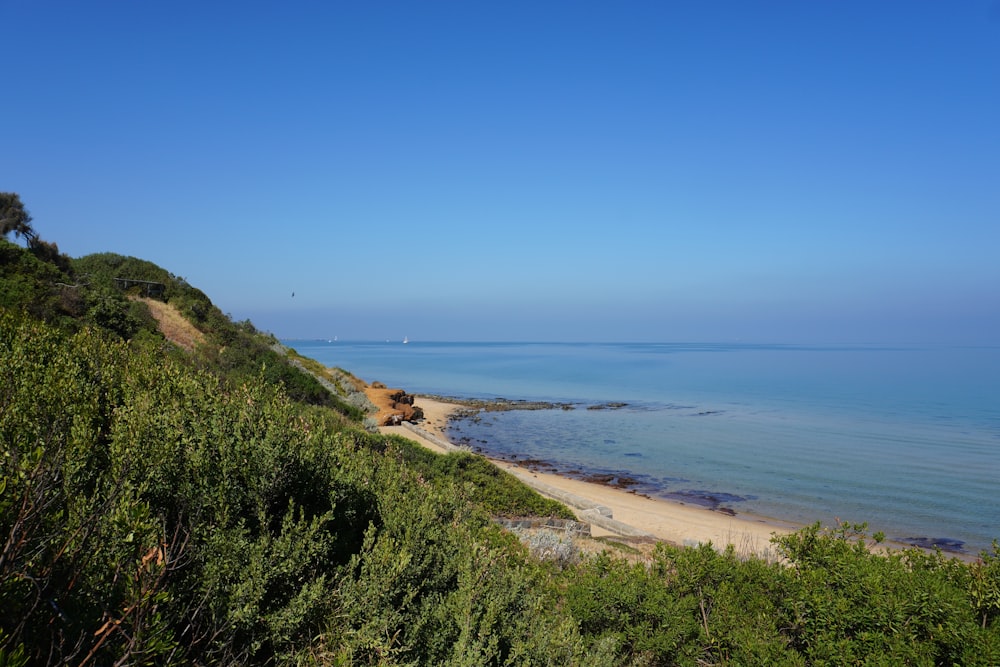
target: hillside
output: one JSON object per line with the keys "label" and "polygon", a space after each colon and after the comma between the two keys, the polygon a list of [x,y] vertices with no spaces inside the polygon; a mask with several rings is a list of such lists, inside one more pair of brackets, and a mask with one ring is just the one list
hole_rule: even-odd
{"label": "hillside", "polygon": [[[0,569],[0,665],[76,664],[515,665],[1000,665],[1000,550],[969,564],[914,549],[880,556],[863,526],[811,527],[773,542],[778,559],[767,561],[706,545],[691,549],[658,543],[649,558],[633,559],[614,543],[598,554],[583,554],[569,537],[550,530],[527,533],[500,528],[497,517],[568,517],[567,512],[475,455],[433,453],[403,438],[366,430],[367,412],[348,373],[319,367],[247,322],[232,322],[202,292],[153,263],[109,253],[70,259],[32,233],[27,248],[0,238]],[[164,286],[155,298],[113,281],[121,277]]]}
{"label": "hillside", "polygon": [[205,336],[191,322],[184,318],[178,309],[166,303],[150,298],[139,298],[147,307],[151,315],[157,322],[157,329],[168,341],[189,352],[193,351],[196,346],[205,342]]}

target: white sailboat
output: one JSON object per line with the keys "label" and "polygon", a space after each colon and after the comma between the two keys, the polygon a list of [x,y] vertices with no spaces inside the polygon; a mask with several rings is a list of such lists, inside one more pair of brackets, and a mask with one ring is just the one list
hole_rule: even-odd
{"label": "white sailboat", "polygon": [[407,344],[409,341],[407,336],[404,336],[403,343],[403,344]]}

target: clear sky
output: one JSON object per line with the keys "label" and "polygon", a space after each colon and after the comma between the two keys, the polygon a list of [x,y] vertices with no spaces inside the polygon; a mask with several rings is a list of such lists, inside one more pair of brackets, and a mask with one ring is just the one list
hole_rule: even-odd
{"label": "clear sky", "polygon": [[594,341],[947,342],[1000,343],[1000,3],[994,0],[470,1],[241,2],[0,0],[3,31],[0,190],[19,192],[40,235],[71,256],[107,251],[150,259],[206,292],[222,310],[283,337],[352,339]]}

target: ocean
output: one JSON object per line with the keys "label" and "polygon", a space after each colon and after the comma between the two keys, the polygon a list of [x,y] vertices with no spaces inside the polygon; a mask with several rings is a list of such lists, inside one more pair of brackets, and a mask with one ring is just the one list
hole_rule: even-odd
{"label": "ocean", "polygon": [[1000,536],[1000,347],[912,345],[601,344],[282,341],[304,355],[409,393],[486,399],[501,398],[570,403],[573,409],[496,412],[453,423],[448,436],[496,457],[541,460],[560,473],[581,477],[604,475],[629,481],[638,493],[798,523],[868,522],[871,531],[883,531],[889,538],[976,554]]}

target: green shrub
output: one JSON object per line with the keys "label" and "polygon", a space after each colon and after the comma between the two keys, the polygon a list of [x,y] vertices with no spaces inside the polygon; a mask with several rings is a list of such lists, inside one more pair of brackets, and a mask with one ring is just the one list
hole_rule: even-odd
{"label": "green shrub", "polygon": [[72,306],[69,310],[63,306],[72,304],[64,303],[62,296],[63,289],[60,284],[70,284],[72,279],[55,265],[38,259],[29,251],[0,237],[0,308],[28,312],[34,317],[53,323],[62,322],[64,326],[70,323],[62,321],[68,314],[72,314]]}
{"label": "green shrub", "polygon": [[[288,361],[249,323],[233,324],[198,291],[152,264],[112,255],[90,257],[73,268],[91,270],[95,284],[71,294],[56,288],[67,274],[5,240],[0,243],[0,621],[0,665],[84,663],[393,664],[962,665],[1000,665],[1000,548],[970,564],[919,550],[875,554],[864,526],[810,527],[773,541],[784,561],[775,563],[704,545],[694,549],[658,545],[648,563],[602,555],[555,567],[533,557],[515,537],[492,524],[492,515],[573,517],[566,507],[542,498],[483,458],[469,454],[437,455],[405,439],[365,432],[354,422],[364,412]],[[214,340],[198,357],[171,351],[151,332],[148,312],[100,282],[123,269],[169,284],[168,292]]]}
{"label": "green shrub", "polygon": [[783,603],[789,620],[788,634],[794,647],[813,664],[837,664],[872,661],[880,656],[891,656],[895,664],[995,664],[997,659],[997,631],[981,625],[969,596],[969,566],[939,553],[930,554],[914,549],[886,554],[871,552],[863,526],[845,524],[825,531],[817,524],[790,535],[775,540],[788,562],[789,587]]}
{"label": "green shrub", "polygon": [[422,474],[429,482],[460,486],[469,500],[497,516],[533,516],[575,519],[575,515],[564,505],[556,501],[542,497],[522,482],[499,468],[480,455],[458,452],[441,455],[419,446],[404,438],[388,438],[384,441],[393,443],[393,454]]}

